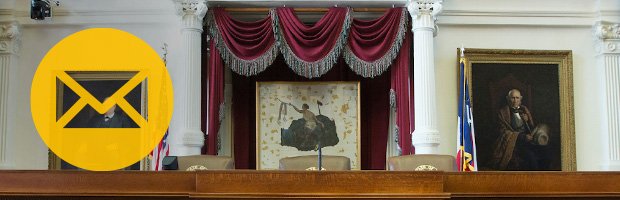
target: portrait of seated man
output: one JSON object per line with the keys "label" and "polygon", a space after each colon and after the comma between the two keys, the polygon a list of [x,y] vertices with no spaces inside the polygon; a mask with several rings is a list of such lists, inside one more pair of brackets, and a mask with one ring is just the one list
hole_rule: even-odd
{"label": "portrait of seated man", "polygon": [[[134,122],[126,115],[122,112],[116,110],[117,106],[114,105],[105,113],[103,115],[97,114],[90,118],[89,122],[87,127],[94,128],[138,128],[137,124]],[[105,101],[110,97],[107,97],[103,100]]]}
{"label": "portrait of seated man", "polygon": [[[115,104],[102,114],[99,113],[89,105],[84,106],[76,115],[64,128],[140,128],[120,107]],[[99,102],[103,103],[122,86],[128,81],[124,80],[78,80],[78,83],[84,87],[88,91],[96,97]],[[66,85],[62,85],[62,99],[58,100],[59,104],[59,116],[61,116],[66,112],[81,98]],[[141,83],[124,97],[135,110],[139,111],[142,104],[141,98],[142,94],[141,87]],[[83,170],[57,157],[58,161],[57,169],[70,170]],[[123,169],[126,170],[140,170],[141,166],[141,162],[139,161]],[[84,134],[88,134],[86,131]]]}
{"label": "portrait of seated man", "polygon": [[539,153],[540,149],[536,143],[534,133],[535,123],[530,111],[522,102],[523,97],[518,89],[511,89],[506,96],[507,104],[499,109],[496,121],[499,135],[494,145],[491,160],[492,166],[500,170],[536,170],[540,169],[539,162]]}

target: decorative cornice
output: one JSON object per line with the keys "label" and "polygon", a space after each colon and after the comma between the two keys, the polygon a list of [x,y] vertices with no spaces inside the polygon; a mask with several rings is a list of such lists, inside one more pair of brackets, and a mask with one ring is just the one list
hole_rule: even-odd
{"label": "decorative cornice", "polygon": [[11,22],[13,23],[0,24],[0,54],[16,54],[19,52],[19,48],[21,36],[20,30],[19,26],[15,23]]}
{"label": "decorative cornice", "polygon": [[182,21],[185,28],[195,29],[202,32],[202,25],[203,19],[207,12],[208,8],[205,0],[173,0],[175,4],[176,8],[177,14],[182,17]]}
{"label": "decorative cornice", "polygon": [[596,41],[595,46],[596,49],[599,54],[620,54],[620,24],[607,23],[599,21],[594,24],[593,28],[593,32]]}

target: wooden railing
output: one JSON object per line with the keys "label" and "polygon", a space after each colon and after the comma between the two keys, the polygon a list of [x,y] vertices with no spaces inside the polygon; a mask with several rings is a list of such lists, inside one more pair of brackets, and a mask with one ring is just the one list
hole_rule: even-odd
{"label": "wooden railing", "polygon": [[231,198],[242,199],[258,198],[267,199],[284,199],[288,198],[303,199],[325,198],[368,199],[386,199],[393,198],[408,199],[431,198],[435,199],[464,198],[524,197],[529,198],[567,197],[588,199],[597,198],[620,198],[620,172],[488,172],[466,173],[444,172],[399,172],[377,171],[318,172],[314,171],[270,171],[236,170],[230,171],[173,172],[148,172],[128,171],[106,172],[64,171],[0,171],[0,199],[8,198],[15,199],[30,199],[35,196],[39,199],[108,199],[112,197],[116,199],[183,199],[204,198],[227,199]]}

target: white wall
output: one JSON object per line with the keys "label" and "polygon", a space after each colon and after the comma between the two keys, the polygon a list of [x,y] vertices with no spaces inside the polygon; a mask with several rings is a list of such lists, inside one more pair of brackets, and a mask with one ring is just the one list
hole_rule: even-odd
{"label": "white wall", "polygon": [[[502,0],[470,0],[466,1],[444,0],[444,12],[439,19],[439,33],[435,40],[436,82],[443,87],[437,87],[438,124],[441,137],[440,154],[455,154],[456,126],[456,49],[462,45],[468,48],[573,50],[573,71],[576,141],[578,170],[600,170],[599,166],[606,156],[603,144],[607,137],[601,127],[604,117],[603,72],[596,64],[594,49],[594,40],[591,32],[592,26],[596,20],[601,19],[597,10],[600,9],[594,1],[576,0],[551,0],[547,1],[531,0],[516,1]],[[65,36],[88,27],[112,27],[127,31],[143,39],[159,52],[161,45],[165,42],[169,44],[168,65],[172,78],[176,72],[175,67],[179,62],[181,49],[180,18],[174,14],[174,7],[171,0],[136,0],[128,1],[62,0],[60,7],[56,8],[53,20],[41,22],[30,20],[28,14],[29,1],[18,0],[13,3],[0,2],[0,9],[14,9],[15,20],[22,24],[22,47],[19,59],[19,67],[12,69],[9,118],[8,151],[9,159],[15,169],[47,169],[47,149],[36,132],[30,113],[30,83],[38,64],[48,50],[57,42]],[[618,5],[619,0],[601,0],[607,5]],[[382,8],[390,6],[395,2],[391,1]],[[605,13],[616,13],[612,10]],[[609,6],[601,6],[608,10]],[[210,1],[216,3],[225,1]]]}
{"label": "white wall", "polygon": [[[171,74],[179,73],[173,69],[178,65],[181,39],[180,30],[180,18],[176,15],[172,1],[167,0],[151,1],[147,0],[117,1],[95,1],[63,0],[60,7],[55,7],[54,16],[51,20],[39,21],[30,20],[28,11],[30,1],[24,1],[18,0],[13,7],[15,15],[13,19],[22,25],[21,48],[18,67],[11,69],[13,74],[10,78],[9,121],[9,127],[7,151],[10,167],[16,169],[48,169],[48,149],[38,135],[34,126],[30,112],[30,98],[31,80],[39,63],[49,49],[66,36],[81,30],[98,27],[110,27],[126,31],[135,35],[147,42],[152,48],[161,54],[162,43],[168,43],[168,67]],[[7,9],[1,6],[13,6],[6,3],[0,4],[0,9]]]}
{"label": "white wall", "polygon": [[21,54],[13,77],[10,77],[10,86],[11,90],[9,116],[9,135],[8,151],[10,152],[9,161],[15,162],[13,164],[16,169],[47,169],[48,159],[47,148],[39,136],[34,126],[31,115],[30,106],[30,94],[32,78],[39,63],[43,57],[52,46],[65,37],[82,28],[79,26],[68,26],[64,25],[55,27],[24,27],[22,33],[22,45]]}

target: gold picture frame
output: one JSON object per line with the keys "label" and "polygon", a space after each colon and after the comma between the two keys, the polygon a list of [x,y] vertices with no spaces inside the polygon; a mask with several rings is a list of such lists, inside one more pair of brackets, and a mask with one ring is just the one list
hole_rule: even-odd
{"label": "gold picture frame", "polygon": [[[356,170],[361,169],[361,158],[360,147],[361,143],[360,112],[360,82],[334,81],[336,82],[256,82],[256,163],[257,169],[278,169],[278,163],[280,158],[308,155],[317,155],[316,145],[320,142],[325,145],[322,150],[323,155],[347,156],[350,160],[351,169]],[[315,122],[306,122],[304,116],[316,115]],[[305,115],[304,108],[312,114]],[[318,135],[314,130],[322,131]],[[308,137],[297,137],[303,134]]]}
{"label": "gold picture frame", "polygon": [[[576,171],[574,114],[572,72],[572,50],[524,50],[502,49],[483,49],[467,48],[464,53],[465,58],[464,69],[470,85],[469,89],[473,111],[478,161],[479,170],[551,170]],[[505,153],[518,150],[505,151],[510,147],[500,145],[500,142],[506,142],[503,137],[499,142],[501,133],[498,128],[502,117],[501,109],[506,109],[512,101],[505,98],[512,89],[518,89],[522,95],[520,102],[528,107],[536,127],[526,127],[532,135],[536,135],[539,125],[546,124],[548,129],[547,142],[537,143],[530,138],[520,141],[528,141],[528,143],[511,143],[515,145],[530,145],[528,152],[519,151],[522,155]],[[506,161],[510,160],[510,164],[498,165],[494,162],[500,156],[512,155],[512,158],[502,158]],[[457,49],[457,58],[462,53]],[[505,167],[511,165],[516,168]],[[513,159],[522,159],[517,161]]]}
{"label": "gold picture frame", "polygon": [[[137,72],[123,72],[105,71],[103,72],[67,72],[69,76],[70,76],[88,90],[98,89],[98,85],[108,87],[110,83],[119,87],[132,78]],[[146,118],[147,102],[147,78],[134,90],[137,92],[132,92],[128,94],[129,98],[134,98],[127,101],[140,111],[141,115]],[[57,119],[61,117],[68,105],[64,103],[71,103],[65,101],[65,95],[70,95],[68,89],[62,81],[57,80],[56,86],[57,88],[57,108],[56,113]],[[63,170],[63,160],[48,148],[48,169],[53,170]],[[140,160],[140,170],[148,170],[150,165],[148,157],[146,157]],[[73,119],[67,124],[67,128],[73,125],[82,123],[85,121]],[[90,92],[97,98],[101,98],[102,94],[96,91]],[[113,89],[105,88],[99,91],[107,91],[108,89],[113,92],[119,88],[111,88]],[[82,112],[81,112],[74,118],[78,118]]]}

